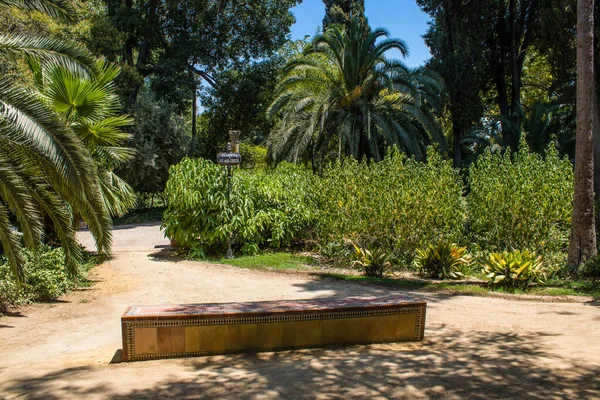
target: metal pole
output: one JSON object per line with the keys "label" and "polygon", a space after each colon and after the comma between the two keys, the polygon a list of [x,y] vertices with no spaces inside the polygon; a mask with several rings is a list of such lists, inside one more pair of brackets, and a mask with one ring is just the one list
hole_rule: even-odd
{"label": "metal pole", "polygon": [[[231,186],[232,170],[231,165],[227,165],[227,169],[228,191],[228,196],[227,194],[228,206],[229,210],[231,210]],[[232,238],[232,232],[230,231],[228,235],[228,247],[226,255],[226,259],[232,259],[233,255],[231,246]]]}

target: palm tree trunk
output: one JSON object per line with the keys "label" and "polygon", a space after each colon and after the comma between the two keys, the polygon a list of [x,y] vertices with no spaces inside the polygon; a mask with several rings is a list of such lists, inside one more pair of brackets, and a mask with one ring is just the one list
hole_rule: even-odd
{"label": "palm tree trunk", "polygon": [[594,0],[578,0],[577,5],[577,126],[574,191],[572,221],[569,253],[567,263],[576,269],[584,260],[597,254],[594,219],[594,176],[593,153],[593,109],[595,88],[594,83],[594,51],[593,32],[594,22],[593,18]]}

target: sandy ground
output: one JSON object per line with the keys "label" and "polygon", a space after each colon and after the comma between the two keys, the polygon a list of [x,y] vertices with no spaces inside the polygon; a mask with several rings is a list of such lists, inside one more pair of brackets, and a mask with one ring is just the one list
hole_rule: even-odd
{"label": "sandy ground", "polygon": [[[0,398],[85,399],[155,399],[210,398],[273,399],[278,398],[404,398],[408,399],[455,398],[600,399],[600,304],[584,299],[574,302],[517,301],[504,299],[421,293],[415,294],[428,302],[425,342],[416,344],[377,345],[230,356],[218,356],[126,363],[118,362],[121,347],[120,316],[128,305],[312,298],[384,293],[390,290],[339,282],[310,276],[253,271],[199,262],[167,262],[151,255],[168,244],[156,225],[122,227],[114,231],[115,252],[113,258],[92,271],[95,286],[66,295],[57,302],[27,307],[18,314],[0,318]],[[89,234],[82,232],[79,240],[91,246]]]}

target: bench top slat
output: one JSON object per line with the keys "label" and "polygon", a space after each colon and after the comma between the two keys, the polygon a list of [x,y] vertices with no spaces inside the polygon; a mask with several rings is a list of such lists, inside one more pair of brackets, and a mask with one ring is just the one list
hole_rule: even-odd
{"label": "bench top slat", "polygon": [[174,317],[179,318],[188,316],[198,318],[206,317],[225,316],[237,317],[242,316],[255,316],[268,314],[317,312],[330,311],[341,311],[362,310],[372,308],[400,307],[425,305],[425,302],[403,294],[394,294],[385,296],[371,297],[341,297],[318,299],[292,300],[245,302],[221,303],[211,303],[195,304],[130,306],[123,315],[122,320],[133,319],[138,320]]}

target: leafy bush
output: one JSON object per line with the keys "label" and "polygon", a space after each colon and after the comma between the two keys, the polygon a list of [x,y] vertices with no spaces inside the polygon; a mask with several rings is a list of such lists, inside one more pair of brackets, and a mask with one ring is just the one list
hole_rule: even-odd
{"label": "leafy bush", "polygon": [[501,250],[512,248],[528,248],[545,255],[566,251],[569,235],[573,186],[573,171],[569,160],[560,158],[556,149],[550,147],[544,156],[528,152],[527,146],[523,144],[513,160],[508,152],[504,155],[488,152],[481,156],[470,170],[469,177],[470,191],[467,198],[468,204],[470,234],[474,242],[482,249]]}
{"label": "leafy bush", "polygon": [[355,257],[358,259],[353,262],[353,266],[358,266],[361,271],[363,271],[366,276],[375,277],[382,277],[384,273],[390,270],[391,266],[390,258],[391,254],[383,252],[379,247],[372,251],[357,246],[356,244],[352,243],[355,250]]}
{"label": "leafy bush", "polygon": [[224,168],[207,160],[186,158],[179,164],[171,168],[170,175],[165,192],[168,205],[163,217],[163,225],[167,236],[173,238],[181,245],[201,255],[207,251],[223,251],[230,232],[236,244],[246,253],[255,253],[261,245],[276,248],[292,244],[293,239],[304,236],[313,218],[313,208],[308,203],[309,183],[310,175],[301,167],[290,164],[281,164],[275,170],[263,172],[236,170],[233,175],[231,205],[227,202],[227,182]]}
{"label": "leafy bush", "polygon": [[30,253],[26,254],[26,285],[31,294],[31,300],[49,300],[54,299],[63,294],[72,286],[72,282],[69,278],[66,271],[64,255],[62,248],[56,248],[54,249],[46,248],[41,250],[37,256]]}
{"label": "leafy bush", "polygon": [[38,250],[37,256],[30,251],[26,250],[24,254],[25,261],[24,265],[25,275],[25,280],[20,287],[15,283],[13,276],[10,272],[10,268],[6,259],[0,260],[0,311],[5,311],[8,306],[18,306],[32,301],[41,300],[52,300],[65,293],[73,286],[74,282],[68,275],[66,271],[64,253],[61,248],[55,248],[43,247]]}
{"label": "leafy bush", "polygon": [[459,175],[449,162],[442,160],[438,154],[430,149],[427,164],[407,158],[395,150],[386,156],[382,162],[369,164],[348,158],[340,164],[331,165],[323,171],[323,179],[316,179],[313,188],[314,208],[319,210],[316,229],[321,250],[326,249],[333,255],[344,252],[344,240],[350,240],[370,248],[377,244],[383,251],[392,253],[395,258],[411,260],[415,255],[416,251],[443,236],[454,243],[461,240],[466,217],[465,202],[462,196],[463,186]]}
{"label": "leafy bush", "polygon": [[138,97],[133,114],[135,121],[134,136],[127,145],[136,149],[136,155],[134,159],[124,165],[118,172],[137,192],[150,193],[162,192],[169,176],[169,167],[178,162],[183,158],[188,147],[189,128],[182,116],[178,114],[176,104],[170,103],[164,99],[158,99],[150,90],[142,89]]}
{"label": "leafy bush", "polygon": [[267,151],[266,147],[245,142],[240,143],[240,152],[242,159],[241,167],[245,169],[263,169],[267,167]]}
{"label": "leafy bush", "polygon": [[507,288],[520,288],[524,289],[534,283],[544,284],[546,279],[544,267],[543,268],[542,256],[538,256],[533,252],[526,250],[516,250],[511,252],[505,251],[501,253],[491,253],[485,262],[484,267],[484,272],[489,280],[489,285]]}
{"label": "leafy bush", "polygon": [[426,250],[417,250],[417,256],[415,260],[415,264],[420,272],[430,277],[442,279],[458,279],[464,276],[461,271],[471,263],[471,257],[466,252],[467,248],[459,246],[449,241],[441,240],[435,246],[431,244]]}
{"label": "leafy bush", "polygon": [[591,281],[597,290],[600,286],[600,256],[596,256],[590,258],[583,263],[580,267],[578,273],[581,278]]}

